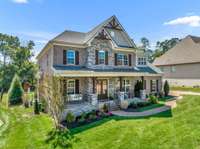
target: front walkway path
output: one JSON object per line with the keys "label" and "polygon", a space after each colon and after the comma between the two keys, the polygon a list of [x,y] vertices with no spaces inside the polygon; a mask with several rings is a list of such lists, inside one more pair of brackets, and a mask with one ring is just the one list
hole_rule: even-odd
{"label": "front walkway path", "polygon": [[170,94],[173,95],[178,95],[176,96],[185,95],[199,95],[200,97],[200,93],[196,92],[186,91],[171,91]]}
{"label": "front walkway path", "polygon": [[164,106],[157,108],[153,108],[155,109],[148,110],[141,112],[128,112],[121,110],[116,111],[112,111],[112,114],[119,116],[125,116],[136,117],[140,117],[153,115],[169,110],[176,107],[177,106],[176,101],[177,99],[178,100],[182,99],[182,96],[180,96],[176,98],[176,100],[168,101],[166,102]]}

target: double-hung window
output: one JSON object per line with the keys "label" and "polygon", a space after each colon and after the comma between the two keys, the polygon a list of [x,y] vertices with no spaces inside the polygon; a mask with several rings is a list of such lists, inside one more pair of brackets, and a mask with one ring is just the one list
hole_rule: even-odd
{"label": "double-hung window", "polygon": [[75,80],[68,80],[67,83],[67,94],[75,94]]}
{"label": "double-hung window", "polygon": [[144,57],[139,57],[138,60],[138,65],[146,65],[146,58]]}
{"label": "double-hung window", "polygon": [[117,65],[128,65],[128,56],[124,54],[118,53],[117,56]]}
{"label": "double-hung window", "polygon": [[101,50],[99,51],[98,52],[99,64],[105,64],[105,51]]}
{"label": "double-hung window", "polygon": [[67,64],[75,64],[75,51],[73,50],[67,50]]}

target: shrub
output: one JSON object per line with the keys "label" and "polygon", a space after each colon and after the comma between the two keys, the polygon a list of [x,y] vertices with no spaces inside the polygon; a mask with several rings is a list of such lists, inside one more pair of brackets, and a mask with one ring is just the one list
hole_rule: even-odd
{"label": "shrub", "polygon": [[39,114],[40,112],[39,104],[37,99],[35,99],[34,104],[34,114]]}
{"label": "shrub", "polygon": [[150,103],[154,104],[158,103],[158,100],[156,96],[152,95],[150,95],[149,98]]}
{"label": "shrub", "polygon": [[87,116],[85,112],[83,112],[78,120],[78,122],[84,122],[86,120],[86,116]]}
{"label": "shrub", "polygon": [[144,89],[143,88],[143,86],[142,81],[137,81],[137,83],[135,85],[134,92],[136,97],[140,97],[140,90]]}
{"label": "shrub", "polygon": [[91,111],[93,112],[89,113],[88,119],[92,120],[97,118],[96,113],[95,111]]}
{"label": "shrub", "polygon": [[16,74],[13,79],[9,90],[8,93],[9,104],[12,105],[13,105],[17,104],[22,103],[23,95],[24,92],[19,78]]}
{"label": "shrub", "polygon": [[107,113],[109,110],[108,105],[104,104],[103,107],[103,112]]}
{"label": "shrub", "polygon": [[138,108],[138,106],[137,102],[131,102],[129,106],[130,108],[134,108],[134,109]]}
{"label": "shrub", "polygon": [[77,143],[77,140],[70,132],[67,128],[62,128],[64,129],[54,129],[48,133],[48,138],[46,139],[46,143],[50,143],[52,149],[53,148],[55,149],[60,148],[58,149],[65,148],[73,148],[73,145],[76,141]]}
{"label": "shrub", "polygon": [[75,121],[75,117],[72,112],[68,112],[66,116],[66,119],[67,123],[71,123]]}
{"label": "shrub", "polygon": [[164,90],[165,96],[168,96],[169,94],[170,89],[169,86],[167,79],[164,84]]}

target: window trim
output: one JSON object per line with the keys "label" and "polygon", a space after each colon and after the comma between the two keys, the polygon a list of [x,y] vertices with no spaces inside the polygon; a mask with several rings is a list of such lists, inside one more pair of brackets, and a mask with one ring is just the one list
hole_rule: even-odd
{"label": "window trim", "polygon": [[[98,64],[101,65],[105,65],[106,61],[106,51],[104,50],[99,50],[98,53]],[[104,53],[104,58],[105,59],[101,59],[100,54],[100,53]],[[103,60],[103,63],[99,63],[101,62],[101,60]]]}
{"label": "window trim", "polygon": [[147,58],[145,57],[137,57],[137,65],[143,66],[147,65]]}
{"label": "window trim", "polygon": [[[67,80],[67,93],[68,95],[73,95],[76,94],[76,83],[75,79],[71,79]],[[72,87],[70,87],[68,86],[70,81],[73,81],[74,82],[74,86]],[[75,93],[71,93],[69,94],[68,91],[69,88],[73,88],[74,92]]]}
{"label": "window trim", "polygon": [[[152,81],[151,88],[151,92],[154,92],[152,93],[157,92],[157,80],[156,79],[152,79],[154,80],[150,80]],[[155,84],[154,85],[154,83],[155,83]]]}
{"label": "window trim", "polygon": [[[117,60],[117,65],[120,66],[129,66],[129,61],[128,54],[121,53],[117,53],[117,58],[116,56]],[[119,60],[118,59],[119,54],[121,57],[122,55],[121,64],[118,63]],[[127,63],[125,65],[125,55],[126,57]]]}
{"label": "window trim", "polygon": [[[75,65],[76,61],[76,54],[75,50],[69,49],[71,50],[67,50],[66,55],[66,60],[68,65]],[[73,59],[73,63],[69,63],[68,58],[68,52],[73,52],[74,56]],[[72,59],[71,57],[70,59]]]}

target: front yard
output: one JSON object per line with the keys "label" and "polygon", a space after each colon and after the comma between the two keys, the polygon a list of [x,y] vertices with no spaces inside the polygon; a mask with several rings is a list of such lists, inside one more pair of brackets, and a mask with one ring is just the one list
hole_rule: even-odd
{"label": "front yard", "polygon": [[[142,118],[127,118],[114,116],[110,118],[106,118],[102,120],[82,127],[76,128],[71,130],[77,139],[79,141],[73,145],[75,149],[120,149],[135,149],[140,148],[144,149],[167,148],[181,148],[179,149],[198,148],[200,145],[200,100],[200,96],[185,96],[182,100],[178,102],[178,107],[172,110],[154,116]],[[50,145],[45,143],[46,136],[52,127],[52,121],[45,113],[38,116],[33,115],[32,109],[24,109],[24,107],[18,106],[8,109],[1,106],[0,113],[0,119],[5,121],[4,127],[0,127],[0,146],[4,149],[42,149],[48,149]],[[4,120],[7,115],[8,119]]]}
{"label": "front yard", "polygon": [[200,93],[200,87],[197,88],[196,86],[196,88],[192,87],[185,87],[177,86],[173,86],[169,88],[173,91],[187,91]]}

